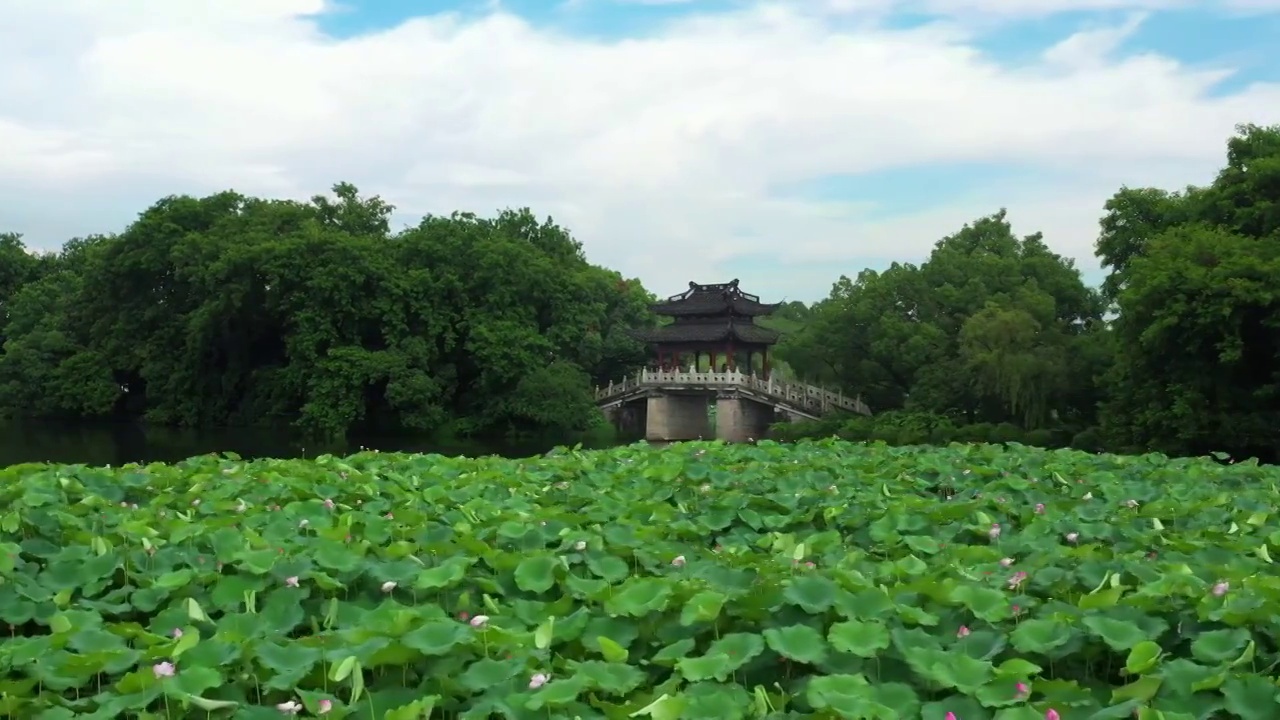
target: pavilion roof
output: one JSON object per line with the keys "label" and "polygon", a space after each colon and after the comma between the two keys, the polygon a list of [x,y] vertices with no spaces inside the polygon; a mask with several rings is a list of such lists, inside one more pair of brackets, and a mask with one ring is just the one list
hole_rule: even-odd
{"label": "pavilion roof", "polygon": [[778,308],[781,303],[768,304],[761,302],[758,296],[740,291],[739,280],[735,279],[728,283],[708,284],[689,283],[689,289],[681,294],[670,296],[665,301],[650,305],[650,310],[657,314],[669,316],[697,316],[734,315],[750,317],[770,314]]}
{"label": "pavilion roof", "polygon": [[717,319],[712,322],[678,321],[671,324],[650,329],[632,331],[632,336],[645,342],[657,344],[707,343],[734,341],[743,345],[773,345],[780,339],[780,333],[774,330],[758,326],[748,322],[734,322],[722,319]]}

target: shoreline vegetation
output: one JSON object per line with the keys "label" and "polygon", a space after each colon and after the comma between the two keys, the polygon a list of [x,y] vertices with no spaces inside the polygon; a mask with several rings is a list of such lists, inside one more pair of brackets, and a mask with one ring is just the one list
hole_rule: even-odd
{"label": "shoreline vegetation", "polygon": [[682,718],[956,717],[965,720],[1041,720],[1046,717],[1275,718],[1280,711],[1271,670],[1280,658],[1265,631],[1279,590],[1269,548],[1280,542],[1272,499],[1280,468],[1149,455],[1127,456],[980,444],[900,447],[829,440],[781,444],[766,440],[750,446],[694,441],[656,449],[643,443],[599,451],[566,449],[522,460],[365,452],[346,457],[246,461],[230,455],[118,468],[30,464],[0,469],[0,618],[11,630],[0,638],[4,712],[21,717],[277,718],[281,713],[338,718]]}
{"label": "shoreline vegetation", "polygon": [[[193,429],[287,426],[291,432],[337,444],[361,436],[569,439],[601,428],[603,421],[592,391],[655,361],[635,331],[656,326],[655,296],[643,283],[591,262],[569,230],[526,209],[428,216],[410,228],[391,230],[392,205],[344,183],[307,201],[254,198],[229,191],[205,197],[173,196],[160,199],[120,233],[72,239],[56,253],[32,254],[16,234],[0,234],[0,416],[56,422],[107,421]],[[1280,219],[1273,192],[1280,180],[1280,128],[1243,125],[1226,141],[1223,167],[1208,185],[1179,190],[1121,187],[1103,206],[1093,253],[1106,274],[1096,288],[1086,283],[1076,261],[1051,249],[1082,240],[1018,233],[1002,209],[938,239],[926,258],[836,277],[828,296],[814,303],[784,302],[759,325],[782,336],[769,358],[776,374],[864,399],[876,416],[779,429],[779,437],[826,435],[904,443],[988,440],[1196,457],[1219,451],[1234,457],[1280,462]]]}

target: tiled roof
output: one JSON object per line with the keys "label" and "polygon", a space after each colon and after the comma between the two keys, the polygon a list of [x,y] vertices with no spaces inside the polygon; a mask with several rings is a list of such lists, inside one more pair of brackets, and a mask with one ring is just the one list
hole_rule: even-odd
{"label": "tiled roof", "polygon": [[733,314],[748,317],[771,314],[781,303],[771,304],[761,303],[758,296],[742,292],[736,279],[729,283],[702,285],[691,282],[687,291],[678,295],[671,296],[664,301],[651,306],[651,310],[658,314],[670,316],[704,316]]}
{"label": "tiled roof", "polygon": [[678,322],[651,329],[633,331],[632,335],[644,342],[666,344],[724,342],[730,339],[743,344],[775,344],[781,335],[776,331],[740,321],[735,323],[724,320],[715,322]]}

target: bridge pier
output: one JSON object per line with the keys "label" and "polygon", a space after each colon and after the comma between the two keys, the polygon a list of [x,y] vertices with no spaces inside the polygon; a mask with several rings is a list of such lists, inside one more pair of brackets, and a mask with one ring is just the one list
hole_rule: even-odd
{"label": "bridge pier", "polygon": [[763,438],[774,418],[774,407],[738,396],[723,396],[716,399],[716,439],[728,442],[740,443]]}
{"label": "bridge pier", "polygon": [[625,403],[620,405],[616,405],[604,411],[606,420],[614,426],[620,436],[624,438],[636,438],[643,437],[646,431],[647,403]]}
{"label": "bridge pier", "polygon": [[645,440],[654,441],[683,441],[709,437],[711,430],[708,415],[708,399],[706,395],[669,394],[647,398]]}

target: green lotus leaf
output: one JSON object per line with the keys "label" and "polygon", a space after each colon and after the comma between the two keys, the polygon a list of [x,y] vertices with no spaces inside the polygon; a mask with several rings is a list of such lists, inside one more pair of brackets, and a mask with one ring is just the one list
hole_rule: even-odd
{"label": "green lotus leaf", "polygon": [[687,686],[681,696],[684,705],[681,717],[699,717],[734,718],[748,718],[747,711],[751,708],[752,698],[745,689],[735,684],[720,682],[698,682]]}
{"label": "green lotus leaf", "polygon": [[575,597],[582,599],[592,599],[599,598],[608,591],[609,583],[603,579],[583,578],[568,572],[564,579],[565,588]]}
{"label": "green lotus leaf", "polygon": [[1159,644],[1145,639],[1132,647],[1126,660],[1125,667],[1126,672],[1135,675],[1144,673],[1156,666],[1163,652]]}
{"label": "green lotus leaf", "polygon": [[471,644],[475,642],[475,637],[470,627],[464,624],[447,620],[433,620],[425,623],[403,635],[400,641],[406,646],[432,656],[445,655],[461,644]]}
{"label": "green lotus leaf", "polygon": [[556,584],[555,570],[561,566],[559,559],[554,556],[544,555],[527,557],[521,561],[515,571],[515,583],[523,591],[540,593],[548,590]]}
{"label": "green lotus leaf", "polygon": [[[14,524],[0,552],[0,711],[15,717],[128,717],[159,712],[166,696],[177,713],[279,718],[276,703],[297,699],[311,715],[347,716],[394,717],[442,707],[460,718],[537,715],[677,718],[890,717],[1039,720],[1051,706],[1063,717],[1137,717],[1141,720],[1277,716],[1271,669],[1280,653],[1252,631],[1267,624],[1280,587],[1259,547],[1280,544],[1271,507],[1280,476],[1269,468],[1147,456],[1131,458],[984,445],[897,448],[828,441],[796,444],[631,446],[603,452],[564,451],[522,461],[372,453],[305,460],[244,460],[211,456],[139,469],[27,467],[0,469],[0,521]],[[1232,580],[1221,598],[1208,590],[1225,577]],[[539,671],[553,678],[540,689],[528,686]],[[156,678],[166,661],[177,665],[173,678]],[[985,534],[998,521],[1004,530],[996,543]],[[1029,573],[1015,589],[1007,585],[1016,572]]]}
{"label": "green lotus leaf", "polygon": [[816,678],[806,688],[806,699],[813,707],[821,709],[830,709],[842,717],[858,717],[870,720],[891,720],[898,716],[897,712],[879,703],[875,692],[865,677],[858,675],[830,675]]}
{"label": "green lotus leaf", "polygon": [[1147,638],[1147,634],[1134,623],[1103,616],[1090,616],[1083,619],[1083,623],[1092,633],[1103,640],[1108,646],[1117,651],[1130,650]]}
{"label": "green lotus leaf", "polygon": [[217,669],[206,666],[188,666],[184,665],[167,686],[180,693],[184,693],[195,696],[203,696],[207,690],[221,686],[224,682],[222,675]]}
{"label": "green lotus leaf", "polygon": [[[951,695],[941,700],[925,703],[921,709],[921,720],[945,720],[947,713],[954,713],[958,719],[967,720],[992,720],[995,713],[979,704],[975,698],[969,696]],[[1043,713],[1035,720],[1043,720]]]}
{"label": "green lotus leaf", "polygon": [[1069,626],[1059,620],[1034,618],[1018,624],[1011,634],[1010,639],[1011,643],[1019,652],[1035,654],[1049,654],[1053,651],[1063,647],[1072,641],[1075,632]]}
{"label": "green lotus leaf", "polygon": [[425,698],[421,698],[386,711],[384,715],[384,720],[418,720],[422,718],[430,718],[440,697],[434,695]]}
{"label": "green lotus leaf", "polygon": [[695,649],[696,643],[694,640],[686,638],[666,646],[654,653],[649,661],[658,665],[672,665],[677,661],[688,656],[689,653]]}
{"label": "green lotus leaf", "polygon": [[605,603],[606,611],[612,614],[640,617],[665,610],[672,594],[671,586],[666,580],[655,578],[631,578],[622,584]]}
{"label": "green lotus leaf", "polygon": [[995,669],[995,673],[997,677],[1006,678],[1030,678],[1042,672],[1043,668],[1022,658],[1011,658],[1001,663]]}
{"label": "green lotus leaf", "polygon": [[1192,642],[1191,651],[1194,658],[1207,663],[1222,663],[1235,659],[1244,649],[1250,640],[1250,631],[1240,628],[1204,631]]}
{"label": "green lotus leaf", "polygon": [[976,618],[993,623],[1006,619],[1011,616],[1010,604],[1008,598],[1005,594],[993,589],[974,585],[960,585],[953,589],[950,594],[951,600],[962,605]]}
{"label": "green lotus leaf", "polygon": [[302,602],[305,595],[305,590],[287,587],[272,591],[267,595],[260,612],[263,621],[275,631],[283,633],[290,633],[304,622],[306,615]]}
{"label": "green lotus leaf", "polygon": [[965,694],[972,694],[991,680],[995,670],[991,663],[973,658],[959,652],[938,652],[925,671],[928,678],[948,688],[954,688]]}
{"label": "green lotus leaf", "polygon": [[453,558],[435,567],[418,572],[413,584],[414,589],[419,590],[437,589],[451,587],[462,581],[465,576],[469,562],[464,559]]}
{"label": "green lotus leaf", "polygon": [[[1027,705],[1020,705],[999,710],[994,716],[994,720],[1042,720],[1046,717],[1045,710]],[[1132,716],[1132,709],[1126,708],[1123,713],[1114,715],[1110,714],[1099,715],[1094,713],[1090,716],[1099,720],[1103,718],[1126,718]]]}
{"label": "green lotus leaf", "polygon": [[164,573],[158,576],[154,581],[154,586],[158,588],[170,591],[183,587],[190,583],[195,576],[195,571],[185,568],[183,569]]}
{"label": "green lotus leaf", "polygon": [[1219,690],[1225,700],[1225,709],[1243,720],[1270,720],[1280,716],[1280,692],[1273,680],[1255,675],[1228,677]]}
{"label": "green lotus leaf", "polygon": [[710,679],[725,680],[737,669],[744,664],[744,660],[725,653],[709,653],[700,657],[682,658],[676,662],[676,667],[684,678],[692,683]]}
{"label": "green lotus leaf", "polygon": [[641,685],[647,677],[645,673],[624,663],[614,662],[586,661],[574,666],[575,676],[583,678],[592,687],[606,694],[619,695],[627,694]]}
{"label": "green lotus leaf", "polygon": [[843,592],[836,583],[827,577],[816,575],[796,577],[788,583],[784,595],[787,601],[800,607],[810,613],[821,613],[834,606],[839,596]]}
{"label": "green lotus leaf", "polygon": [[482,658],[470,664],[467,668],[458,678],[458,682],[464,687],[476,693],[480,693],[492,687],[500,686],[520,674],[523,670],[523,663],[518,660],[499,660],[488,658]]}
{"label": "green lotus leaf", "polygon": [[937,540],[931,537],[914,535],[907,535],[902,538],[903,542],[914,551],[930,555],[934,555],[941,552],[941,547]]}
{"label": "green lotus leaf", "polygon": [[616,556],[608,555],[600,555],[596,553],[590,553],[587,557],[587,565],[591,572],[610,583],[618,583],[630,576],[631,572],[626,562]]}
{"label": "green lotus leaf", "polygon": [[609,638],[604,636],[596,636],[595,641],[601,653],[606,660],[613,663],[625,663],[628,657],[628,653],[625,647]]}
{"label": "green lotus leaf", "polygon": [[270,688],[287,689],[294,687],[302,677],[307,675],[321,658],[321,652],[297,642],[287,642],[282,644],[266,641],[256,643],[252,651],[259,665],[273,672],[271,680],[267,683]]}
{"label": "green lotus leaf", "polygon": [[829,631],[828,639],[832,647],[839,651],[853,654],[862,657],[873,657],[890,646],[890,633],[883,623],[875,621],[864,622],[852,620],[833,624]]}
{"label": "green lotus leaf", "polygon": [[586,679],[578,676],[563,679],[554,679],[535,691],[525,703],[525,707],[530,710],[539,710],[545,707],[555,707],[568,705],[577,699],[579,695],[589,689],[589,685]]}
{"label": "green lotus leaf", "polygon": [[810,664],[820,663],[826,656],[830,648],[819,631],[807,625],[793,625],[785,627],[768,628],[762,634],[769,647],[780,655],[795,661]]}
{"label": "green lotus leaf", "polygon": [[725,603],[729,599],[726,595],[713,591],[704,591],[695,595],[686,602],[681,612],[680,621],[682,625],[688,626],[698,622],[710,622],[718,618]]}

